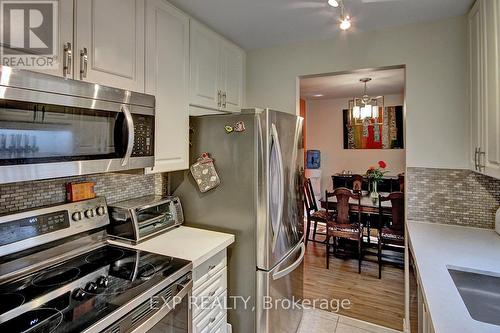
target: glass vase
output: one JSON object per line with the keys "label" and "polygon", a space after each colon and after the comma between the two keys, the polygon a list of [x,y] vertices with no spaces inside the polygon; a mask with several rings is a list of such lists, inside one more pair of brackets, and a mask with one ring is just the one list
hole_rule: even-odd
{"label": "glass vase", "polygon": [[372,181],[371,186],[370,198],[371,198],[374,203],[376,203],[377,202],[379,198],[379,194],[377,190],[378,182],[376,181]]}

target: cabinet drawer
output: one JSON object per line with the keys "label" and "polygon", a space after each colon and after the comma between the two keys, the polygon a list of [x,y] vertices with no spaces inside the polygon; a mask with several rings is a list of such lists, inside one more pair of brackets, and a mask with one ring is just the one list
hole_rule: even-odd
{"label": "cabinet drawer", "polygon": [[226,310],[218,306],[213,309],[207,313],[202,315],[193,322],[193,333],[212,333],[219,326],[217,326],[221,320],[226,317]]}
{"label": "cabinet drawer", "polygon": [[208,302],[215,298],[227,289],[227,270],[225,267],[224,269],[211,278],[210,280],[193,290],[194,306],[199,306],[203,302]]}
{"label": "cabinet drawer", "polygon": [[220,294],[209,299],[205,300],[199,304],[192,304],[192,313],[193,323],[195,324],[201,321],[212,312],[215,308],[221,309],[225,313],[227,312],[226,307],[227,309],[227,291],[225,290]]}
{"label": "cabinet drawer", "polygon": [[224,249],[194,269],[193,274],[193,280],[194,282],[193,289],[197,288],[207,281],[216,274],[227,265],[226,249]]}
{"label": "cabinet drawer", "polygon": [[227,333],[227,318],[225,315],[215,326],[210,332],[211,333]]}

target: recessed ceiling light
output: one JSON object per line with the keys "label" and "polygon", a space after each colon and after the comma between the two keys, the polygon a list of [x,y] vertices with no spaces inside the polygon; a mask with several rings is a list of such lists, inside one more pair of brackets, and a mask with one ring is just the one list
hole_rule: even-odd
{"label": "recessed ceiling light", "polygon": [[331,6],[336,8],[339,7],[339,2],[336,0],[328,0],[328,4]]}
{"label": "recessed ceiling light", "polygon": [[325,95],[321,94],[314,94],[313,97],[322,97]]}

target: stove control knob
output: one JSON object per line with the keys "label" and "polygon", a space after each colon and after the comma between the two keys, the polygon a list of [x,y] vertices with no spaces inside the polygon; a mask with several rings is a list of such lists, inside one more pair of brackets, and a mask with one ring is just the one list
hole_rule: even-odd
{"label": "stove control knob", "polygon": [[107,276],[100,276],[96,281],[98,287],[102,288],[106,288],[107,287],[109,282]]}
{"label": "stove control knob", "polygon": [[93,209],[87,209],[84,213],[85,217],[88,218],[92,218],[96,215],[95,214]]}
{"label": "stove control knob", "polygon": [[80,221],[82,218],[82,212],[78,211],[73,213],[72,213],[71,217],[73,221]]}
{"label": "stove control knob", "polygon": [[73,298],[74,299],[78,301],[82,301],[85,297],[86,296],[86,292],[80,288],[79,288],[74,291],[72,296]]}
{"label": "stove control knob", "polygon": [[100,206],[96,208],[96,214],[99,216],[101,216],[105,214],[106,212],[106,210],[104,206]]}
{"label": "stove control knob", "polygon": [[94,293],[96,292],[98,288],[96,284],[97,283],[92,282],[88,282],[90,283],[87,283],[84,289],[87,293]]}

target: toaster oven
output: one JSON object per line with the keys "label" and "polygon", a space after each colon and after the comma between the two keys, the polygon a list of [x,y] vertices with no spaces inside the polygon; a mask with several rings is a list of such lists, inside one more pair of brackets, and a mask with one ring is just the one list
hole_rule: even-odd
{"label": "toaster oven", "polygon": [[178,197],[165,197],[154,195],[149,195],[108,205],[110,220],[110,225],[108,229],[108,235],[114,238],[136,244],[155,235],[180,225],[184,222],[182,207]]}

